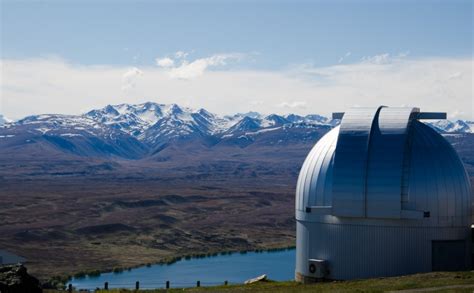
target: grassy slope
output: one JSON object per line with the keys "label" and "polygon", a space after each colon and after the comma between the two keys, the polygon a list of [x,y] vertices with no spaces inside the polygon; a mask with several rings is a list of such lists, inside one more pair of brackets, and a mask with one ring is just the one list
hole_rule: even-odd
{"label": "grassy slope", "polygon": [[[235,285],[229,286],[209,287],[182,289],[173,289],[167,291],[169,292],[180,292],[184,291],[191,292],[270,292],[274,293],[281,292],[359,292],[379,292],[408,289],[441,287],[452,285],[474,285],[474,271],[468,272],[439,272],[398,277],[372,279],[364,280],[331,282],[305,285],[294,282],[265,282],[249,285]],[[435,292],[473,292],[474,288],[462,288],[442,289]],[[111,290],[107,291],[98,291],[102,293],[112,293],[137,292],[133,290]],[[162,289],[160,290],[145,290],[139,292],[165,292],[166,290]],[[52,293],[55,291],[46,291],[46,293]]]}
{"label": "grassy slope", "polygon": [[[293,246],[295,237],[294,210],[294,194],[297,172],[310,145],[302,145],[279,150],[264,147],[260,152],[244,150],[218,152],[209,150],[193,159],[191,155],[173,160],[154,161],[150,160],[101,162],[63,161],[33,161],[27,158],[22,161],[5,162],[0,153],[0,247],[26,258],[29,272],[42,280],[46,280],[55,275],[70,275],[83,271],[107,271],[117,267],[124,268],[165,261],[173,257],[191,254],[203,254]],[[99,168],[105,164],[110,164],[111,170]],[[71,172],[77,175],[54,175]]]}

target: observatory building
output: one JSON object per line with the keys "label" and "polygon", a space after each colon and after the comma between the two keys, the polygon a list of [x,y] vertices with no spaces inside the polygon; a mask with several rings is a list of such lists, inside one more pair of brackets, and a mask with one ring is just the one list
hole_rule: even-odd
{"label": "observatory building", "polygon": [[341,280],[400,275],[441,270],[465,270],[471,267],[471,192],[469,178],[458,155],[449,143],[433,129],[418,120],[423,119],[446,119],[446,113],[434,113],[420,112],[418,108],[395,108],[382,106],[377,108],[353,108],[344,113],[334,113],[333,117],[341,120],[340,126],[333,129],[317,142],[305,160],[298,179],[296,194],[297,243],[296,248],[296,280],[306,282],[322,279]]}

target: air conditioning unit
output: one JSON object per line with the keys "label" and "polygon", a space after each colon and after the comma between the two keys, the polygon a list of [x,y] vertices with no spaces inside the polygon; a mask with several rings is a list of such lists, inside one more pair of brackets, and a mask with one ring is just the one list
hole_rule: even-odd
{"label": "air conditioning unit", "polygon": [[309,259],[308,264],[309,277],[310,276],[316,278],[322,278],[320,279],[326,278],[328,274],[328,270],[327,261],[323,260],[315,259]]}

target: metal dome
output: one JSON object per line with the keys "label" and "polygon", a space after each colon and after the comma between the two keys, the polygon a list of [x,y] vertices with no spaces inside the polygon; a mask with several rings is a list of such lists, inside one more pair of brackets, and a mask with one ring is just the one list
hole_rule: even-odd
{"label": "metal dome", "polygon": [[[471,211],[471,199],[469,179],[461,161],[452,146],[440,135],[430,127],[416,120],[422,118],[440,118],[437,114],[422,113],[416,108],[397,108],[380,107],[376,108],[354,108],[344,114],[340,126],[333,129],[318,141],[305,160],[298,179],[296,195],[297,245],[296,279],[303,281],[315,278],[344,279],[398,275],[442,269],[460,269],[469,267]],[[450,256],[438,255],[437,250],[448,251]]]}

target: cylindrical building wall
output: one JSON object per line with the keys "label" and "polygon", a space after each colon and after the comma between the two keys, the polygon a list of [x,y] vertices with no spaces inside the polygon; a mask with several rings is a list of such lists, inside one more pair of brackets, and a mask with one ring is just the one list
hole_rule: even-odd
{"label": "cylindrical building wall", "polygon": [[[381,223],[377,225],[367,225],[359,223],[346,224],[337,224],[297,221],[297,243],[296,272],[304,276],[312,276],[308,270],[308,259],[318,259],[327,261],[328,274],[325,278],[335,280],[360,279],[364,278],[394,276],[432,271],[433,266],[432,259],[432,243],[437,240],[450,241],[462,241],[465,250],[462,255],[470,255],[469,229],[465,227],[418,227],[386,225]],[[459,263],[459,269],[468,269],[470,265],[470,258],[464,258],[464,263]]]}
{"label": "cylindrical building wall", "polygon": [[301,169],[297,184],[295,209],[297,226],[296,280],[309,281],[321,279],[353,279],[401,275],[440,270],[457,270],[470,268],[472,203],[470,182],[462,162],[453,148],[441,135],[427,125],[416,120],[419,113],[418,108],[397,108],[380,107],[352,109],[345,113],[340,126],[335,128],[318,141],[307,157]]}

